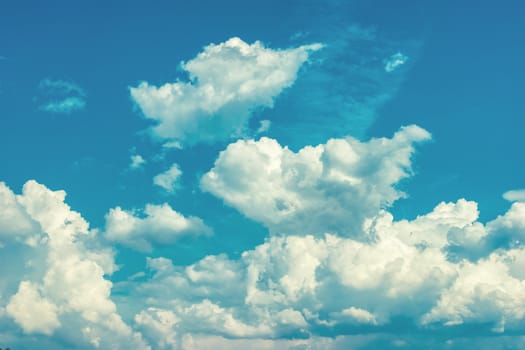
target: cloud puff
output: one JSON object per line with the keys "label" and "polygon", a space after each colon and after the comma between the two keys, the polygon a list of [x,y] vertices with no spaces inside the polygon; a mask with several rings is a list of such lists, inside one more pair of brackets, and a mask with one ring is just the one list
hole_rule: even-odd
{"label": "cloud puff", "polygon": [[146,161],[142,156],[137,154],[138,155],[132,155],[130,158],[131,162],[129,166],[131,170],[132,169],[138,169],[142,167],[146,162]]}
{"label": "cloud puff", "polygon": [[525,189],[522,189],[518,190],[514,190],[508,191],[503,194],[503,198],[509,201],[514,202],[514,201],[525,202]]}
{"label": "cloud puff", "polygon": [[403,53],[397,52],[399,53],[394,54],[388,58],[385,62],[385,66],[384,68],[387,73],[391,73],[402,65],[405,64],[408,59],[408,56],[401,54]]}
{"label": "cloud puff", "polygon": [[314,147],[308,146],[295,153],[272,139],[264,137],[257,141],[241,140],[229,145],[219,156],[213,168],[200,180],[202,189],[222,199],[249,218],[262,223],[274,233],[293,234],[299,233],[321,235],[328,232],[357,237],[361,232],[361,227],[366,217],[375,215],[379,209],[389,206],[405,194],[394,187],[401,180],[411,174],[410,159],[415,150],[412,144],[430,139],[430,134],[417,126],[409,126],[401,129],[390,139],[383,138],[362,142],[350,137],[343,139],[331,139],[326,143]]}
{"label": "cloud puff", "polygon": [[38,95],[35,99],[39,105],[39,109],[46,112],[59,113],[68,114],[75,111],[84,109],[86,105],[86,94],[84,90],[74,83],[62,80],[57,80],[43,79],[38,86]]}
{"label": "cloud puff", "polygon": [[260,125],[256,132],[258,134],[265,133],[269,130],[271,125],[271,121],[269,120],[261,120],[260,123]]}
{"label": "cloud puff", "polygon": [[161,187],[169,193],[174,193],[178,190],[179,186],[179,180],[182,172],[177,164],[173,164],[171,167],[164,172],[157,175],[153,178],[153,183],[158,186]]}
{"label": "cloud puff", "polygon": [[106,215],[106,222],[105,235],[107,239],[141,251],[152,251],[152,243],[163,244],[169,244],[183,236],[210,235],[212,231],[201,219],[193,216],[185,217],[171,208],[168,204],[157,205],[147,204],[143,212],[144,218],[141,212],[126,211],[118,207],[111,209]]}
{"label": "cloud puff", "polygon": [[148,119],[152,119],[157,123],[151,130],[154,137],[184,146],[203,142],[210,143],[242,135],[253,112],[256,108],[272,107],[276,96],[294,83],[301,65],[307,61],[310,53],[321,48],[320,44],[306,45],[291,49],[275,50],[264,47],[259,41],[249,44],[238,38],[232,38],[223,43],[209,45],[193,59],[180,65],[189,74],[190,82],[176,82],[157,87],[144,82],[130,89],[131,96]]}

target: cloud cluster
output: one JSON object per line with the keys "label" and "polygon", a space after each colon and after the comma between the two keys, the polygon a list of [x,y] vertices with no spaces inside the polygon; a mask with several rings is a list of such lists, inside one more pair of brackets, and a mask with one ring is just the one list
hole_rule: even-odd
{"label": "cloud cluster", "polygon": [[350,137],[343,139],[331,139],[326,144],[305,147],[296,153],[281,145],[275,140],[264,137],[257,141],[241,140],[229,145],[219,156],[213,168],[202,177],[201,188],[222,199],[249,218],[262,223],[274,233],[285,234],[308,234],[321,235],[328,232],[357,237],[362,233],[361,227],[365,218],[376,214],[378,210],[389,206],[405,194],[394,187],[397,183],[411,174],[410,158],[414,151],[413,144],[430,139],[430,133],[416,126],[401,128],[391,139],[383,138],[362,142]]}
{"label": "cloud cluster", "polygon": [[223,43],[209,45],[193,59],[180,65],[189,74],[190,82],[179,81],[158,87],[142,82],[136,87],[130,88],[131,96],[146,117],[157,123],[150,131],[157,138],[168,141],[170,145],[181,147],[203,142],[210,143],[241,135],[245,132],[247,123],[255,109],[273,106],[274,100],[283,90],[293,84],[300,68],[308,59],[310,53],[321,48],[320,44],[306,45],[291,49],[275,50],[266,47],[258,41],[250,45],[238,38],[232,38]]}
{"label": "cloud cluster", "polygon": [[509,227],[520,227],[520,234],[524,233],[525,216],[515,216],[515,210],[525,210],[525,206],[512,207],[506,214],[484,225],[477,221],[477,204],[461,199],[454,203],[441,203],[434,210],[411,221],[395,221],[389,212],[382,211],[367,224],[367,231],[377,238],[372,242],[363,242],[330,234],[321,237],[292,235],[269,238],[265,243],[243,253],[239,259],[230,259],[225,255],[209,256],[189,266],[175,266],[166,258],[149,259],[148,266],[155,273],[152,279],[136,286],[135,293],[149,300],[150,307],[137,313],[134,321],[141,326],[150,328],[150,334],[165,334],[160,338],[181,342],[184,334],[200,333],[231,338],[300,338],[324,334],[392,332],[400,318],[410,320],[406,327],[414,332],[456,327],[466,324],[478,324],[481,335],[522,329],[525,312],[525,299],[522,292],[525,287],[525,246],[517,245],[510,249],[494,248],[478,259],[451,260],[447,250],[462,231],[466,236],[473,227],[483,230],[486,236],[499,236],[501,222],[507,222]]}
{"label": "cloud cluster", "polygon": [[[149,258],[148,265],[152,279],[132,285],[133,297],[148,300],[148,309],[136,309],[135,324],[138,329],[145,329],[144,336],[159,348],[191,348],[190,343],[200,342],[193,335],[202,334],[214,338],[213,343],[224,344],[220,339],[265,339],[308,338],[312,340],[295,345],[313,346],[318,336],[325,334],[338,336],[350,333],[373,334],[379,332],[393,334],[399,320],[404,320],[406,329],[412,333],[458,331],[476,324],[481,335],[520,331],[525,323],[525,299],[522,295],[525,285],[525,247],[522,243],[525,235],[525,204],[517,202],[504,214],[485,224],[480,222],[477,202],[462,200],[439,204],[430,212],[410,220],[396,220],[386,209],[394,201],[404,195],[395,185],[410,174],[414,144],[429,139],[431,134],[416,126],[401,128],[391,139],[383,138],[362,142],[352,138],[333,139],[324,144],[293,152],[271,139],[241,140],[229,145],[218,157],[213,168],[202,177],[201,186],[250,218],[267,226],[273,234],[263,243],[233,259],[225,255],[208,256],[190,266],[176,266],[167,258]],[[407,340],[393,339],[391,345],[406,346]],[[439,346],[453,346],[452,341]],[[157,339],[169,339],[169,344]]]}
{"label": "cloud cluster", "polygon": [[[458,332],[475,325],[484,336],[517,332],[523,329],[525,316],[525,203],[514,202],[506,213],[486,223],[479,222],[477,203],[465,200],[439,204],[430,212],[410,220],[396,220],[385,208],[402,194],[394,185],[410,174],[413,144],[430,138],[428,132],[416,126],[404,127],[392,137],[361,142],[351,138],[329,140],[326,144],[305,148],[295,153],[268,138],[234,142],[220,154],[212,170],[203,176],[202,185],[248,216],[268,226],[274,233],[262,244],[243,252],[236,259],[225,254],[208,256],[188,266],[177,266],[164,257],[149,258],[142,278],[125,281],[126,295],[119,297],[119,308],[124,308],[127,319],[123,320],[110,296],[113,285],[107,278],[116,269],[112,251],[102,247],[98,230],[90,230],[87,222],[64,202],[65,191],[52,191],[33,181],[26,182],[21,195],[16,195],[3,183],[0,187],[2,257],[13,261],[0,284],[0,323],[12,329],[15,324],[27,334],[78,334],[63,341],[76,347],[164,349],[225,348],[247,343],[262,347],[347,348],[346,334],[363,334],[363,345],[405,346],[417,338],[394,338],[399,322],[412,334],[441,334],[450,330]],[[110,210],[106,217],[105,238],[144,251],[156,244],[172,243],[182,235],[210,233],[210,229],[199,218],[182,216],[167,205],[149,205],[142,211],[125,211],[118,207]],[[38,310],[40,318],[28,317],[30,311]],[[325,334],[344,338],[326,339]],[[435,346],[453,346],[454,342]],[[283,214],[283,208],[293,208]]]}
{"label": "cloud cluster", "polygon": [[[136,333],[125,323],[117,312],[115,304],[110,298],[112,283],[104,277],[116,271],[111,250],[98,246],[96,232],[89,229],[88,224],[79,213],[72,210],[64,201],[66,195],[64,191],[53,191],[32,180],[24,185],[22,194],[16,195],[2,183],[0,187],[2,202],[2,238],[5,245],[0,251],[2,256],[10,261],[9,268],[3,272],[0,287],[0,300],[5,308],[5,317],[9,317],[27,334],[38,334],[51,335],[61,329],[78,336],[71,340],[71,347],[82,348],[88,345],[105,348],[119,348],[123,346],[136,346],[143,349],[147,348],[140,335]],[[24,227],[29,228],[22,236],[19,231]]]}
{"label": "cloud cluster", "polygon": [[75,111],[84,109],[86,105],[86,93],[81,87],[69,81],[44,79],[40,83],[38,87],[38,95],[35,99],[39,105],[39,109],[46,112],[68,114]]}

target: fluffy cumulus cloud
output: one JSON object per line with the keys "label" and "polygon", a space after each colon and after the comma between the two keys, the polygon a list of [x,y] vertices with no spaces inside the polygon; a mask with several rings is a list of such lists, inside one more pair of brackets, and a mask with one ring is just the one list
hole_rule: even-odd
{"label": "fluffy cumulus cloud", "polygon": [[326,143],[314,147],[308,146],[295,153],[272,139],[264,137],[257,141],[241,140],[229,145],[219,156],[214,166],[201,180],[202,189],[219,197],[248,217],[265,225],[274,233],[287,234],[312,234],[319,235],[329,232],[356,237],[362,235],[361,227],[365,219],[377,213],[379,209],[390,206],[394,201],[404,196],[394,185],[411,174],[411,156],[414,152],[413,144],[430,139],[430,133],[416,126],[409,126],[401,129],[391,139],[383,138],[362,142],[350,137],[343,139],[331,139]]}
{"label": "fluffy cumulus cloud", "polygon": [[[2,308],[5,308],[5,315],[14,323],[3,328],[12,328],[17,324],[26,335],[38,334],[53,335],[59,332],[75,335],[62,339],[75,348],[119,348],[125,346],[131,346],[146,349],[147,345],[142,341],[140,334],[136,333],[125,323],[117,312],[116,306],[110,298],[111,282],[104,277],[115,271],[112,251],[99,246],[96,239],[97,232],[89,229],[88,223],[64,202],[65,191],[53,191],[32,180],[24,185],[22,194],[16,195],[2,184],[2,226],[6,236],[14,236],[0,251],[3,261],[9,261],[10,268],[3,273],[0,288]],[[17,241],[22,220],[39,239]],[[14,250],[16,255],[10,254]]]}
{"label": "fluffy cumulus cloud", "polygon": [[186,217],[171,208],[168,203],[160,205],[147,204],[143,211],[127,211],[118,207],[111,209],[106,216],[106,224],[105,235],[107,239],[141,251],[151,251],[153,243],[162,244],[167,244],[172,243],[183,236],[210,235],[212,231],[201,219],[193,216]]}
{"label": "fluffy cumulus cloud", "polygon": [[306,45],[295,48],[279,50],[269,49],[259,42],[249,44],[238,38],[231,38],[224,43],[207,45],[195,58],[180,65],[188,73],[190,82],[177,81],[157,87],[144,82],[130,89],[131,96],[147,118],[152,120],[157,124],[150,130],[155,137],[166,141],[169,145],[181,147],[202,142],[209,143],[241,135],[246,131],[248,121],[255,109],[273,106],[275,98],[286,88],[293,84],[300,68],[308,59],[311,52],[321,49],[321,44]]}
{"label": "fluffy cumulus cloud", "polygon": [[86,105],[86,93],[82,88],[72,82],[63,80],[59,80],[43,79],[38,86],[38,94],[35,98],[40,110],[47,112],[66,114],[68,114],[75,111],[84,109]]}

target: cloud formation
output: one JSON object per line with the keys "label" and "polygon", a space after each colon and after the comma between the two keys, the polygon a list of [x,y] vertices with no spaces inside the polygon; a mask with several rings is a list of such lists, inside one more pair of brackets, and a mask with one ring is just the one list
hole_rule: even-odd
{"label": "cloud formation", "polygon": [[[102,247],[99,230],[90,230],[87,222],[64,202],[65,191],[52,191],[34,181],[26,182],[21,195],[15,195],[4,183],[0,186],[2,257],[11,261],[0,284],[0,323],[10,329],[16,326],[26,333],[56,336],[76,348],[120,348],[128,346],[140,349],[228,348],[249,341],[255,348],[300,346],[341,349],[347,349],[347,334],[363,334],[363,349],[373,344],[408,345],[417,338],[396,338],[397,323],[403,321],[410,334],[445,334],[449,330],[456,333],[475,325],[481,336],[503,335],[521,331],[525,322],[525,244],[525,203],[514,202],[506,213],[486,223],[479,222],[478,203],[463,199],[438,204],[432,211],[410,220],[395,220],[385,207],[403,194],[394,185],[410,174],[413,144],[429,139],[429,133],[416,126],[404,127],[392,137],[361,142],[351,138],[334,139],[315,147],[307,147],[295,153],[269,139],[238,141],[230,145],[219,157],[214,167],[203,179],[203,186],[210,186],[241,211],[276,231],[266,241],[231,258],[225,254],[207,256],[190,265],[180,267],[165,257],[147,258],[147,270],[138,278],[125,281],[126,295],[118,297],[127,317],[123,320],[110,296],[114,284],[106,278],[116,270],[112,250]],[[143,251],[157,244],[172,243],[182,235],[212,233],[199,218],[182,216],[167,205],[149,205],[142,211],[126,211],[118,207],[110,210],[106,217],[105,238]],[[295,199],[308,205],[294,207],[289,217],[280,214],[283,206],[275,206],[275,199]],[[361,224],[355,225],[336,210],[327,213],[319,209],[328,206],[338,209]],[[28,317],[29,311],[39,310],[40,318]],[[67,339],[60,334],[76,334]]]}
{"label": "cloud formation", "polygon": [[203,142],[211,143],[242,135],[254,110],[273,106],[275,98],[286,88],[293,84],[300,68],[308,59],[310,53],[321,48],[322,44],[312,44],[289,49],[275,50],[266,47],[260,42],[249,44],[235,37],[223,43],[209,45],[193,59],[181,64],[182,69],[188,72],[190,82],[179,81],[158,87],[142,82],[136,87],[130,87],[131,96],[140,108],[145,117],[156,122],[151,131],[152,135],[173,145],[186,146]]}
{"label": "cloud formation", "polygon": [[46,112],[68,114],[72,112],[84,109],[86,105],[86,94],[84,90],[74,83],[62,80],[57,80],[43,79],[38,86],[38,95],[35,99],[39,105],[39,109]]}
{"label": "cloud formation", "polygon": [[106,216],[105,236],[108,240],[113,241],[140,251],[146,252],[152,250],[152,244],[167,244],[172,243],[182,236],[187,236],[208,235],[212,233],[212,229],[205,225],[201,219],[193,216],[186,217],[172,209],[170,205],[166,203],[161,205],[147,204],[143,211],[126,211],[118,207],[111,209]]}
{"label": "cloud formation", "polygon": [[315,337],[323,334],[340,335],[351,333],[373,334],[379,332],[393,333],[399,318],[410,320],[407,326],[411,332],[440,332],[448,328],[461,330],[462,325],[478,325],[481,336],[519,330],[523,325],[525,312],[524,283],[525,246],[519,245],[506,249],[495,247],[480,259],[451,260],[447,250],[453,242],[449,232],[469,230],[477,226],[489,235],[497,236],[502,233],[494,229],[502,221],[512,221],[514,226],[523,224],[524,217],[516,217],[514,208],[486,225],[477,221],[478,213],[476,203],[461,199],[456,202],[440,203],[434,210],[411,221],[395,221],[390,213],[381,210],[366,226],[367,235],[377,237],[373,242],[363,242],[330,234],[319,237],[309,235],[272,237],[252,250],[243,252],[239,259],[230,259],[225,255],[209,256],[189,266],[175,266],[166,258],[149,259],[148,266],[154,274],[151,280],[137,285],[135,291],[142,297],[149,297],[151,308],[138,312],[135,321],[157,330],[155,334],[166,334],[165,338],[182,340],[184,334],[203,334],[234,338],[264,338]]}
{"label": "cloud formation", "polygon": [[343,139],[331,139],[325,144],[304,147],[296,153],[281,145],[275,140],[264,137],[259,140],[241,140],[229,145],[218,157],[213,168],[202,177],[201,184],[202,189],[213,194],[251,219],[261,223],[277,234],[308,234],[321,235],[327,232],[356,237],[362,234],[361,227],[367,217],[375,215],[379,209],[387,207],[406,194],[394,187],[399,181],[411,175],[411,157],[414,152],[413,144],[430,139],[430,133],[416,126],[409,126],[401,129],[390,139],[383,138],[362,142],[350,137]]}

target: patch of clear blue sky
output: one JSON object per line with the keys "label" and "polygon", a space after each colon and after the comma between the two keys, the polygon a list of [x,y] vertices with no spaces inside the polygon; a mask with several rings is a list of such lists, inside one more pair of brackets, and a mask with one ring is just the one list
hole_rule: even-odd
{"label": "patch of clear blue sky", "polygon": [[[177,63],[193,58],[204,45],[237,36],[250,43],[259,39],[274,49],[318,41],[328,44],[325,49],[312,57],[312,63],[303,70],[294,86],[278,98],[275,108],[262,111],[253,120],[272,119],[269,135],[294,149],[348,134],[365,139],[371,136],[389,136],[402,125],[416,123],[433,133],[435,141],[422,147],[415,161],[416,176],[402,185],[411,198],[399,202],[393,210],[400,217],[412,217],[432,209],[439,201],[465,197],[479,202],[483,219],[492,218],[509,206],[500,196],[506,190],[524,187],[524,91],[523,87],[525,50],[522,44],[524,6],[518,1],[489,2],[373,1],[161,1],[155,2],[133,1],[7,1],[0,3],[0,63],[0,179],[17,191],[26,180],[33,178],[54,189],[66,189],[69,203],[96,227],[102,227],[105,214],[110,207],[141,208],[147,203],[167,202],[186,215],[198,215],[215,228],[216,236],[183,240],[172,246],[155,250],[154,255],[172,257],[176,263],[187,263],[205,255],[225,252],[232,255],[263,241],[267,231],[198,189],[198,176],[210,168],[224,144],[197,147],[168,153],[163,161],[152,160],[161,149],[142,132],[149,124],[133,108],[127,89],[142,80],[159,85],[182,77]],[[86,108],[64,115],[41,112],[33,100],[42,79],[70,80],[87,92]],[[152,185],[153,176],[169,168],[172,162],[181,164],[183,189],[170,198]],[[409,56],[407,63],[392,73],[384,72],[383,61],[399,51]],[[142,170],[128,171],[132,149],[149,161]],[[142,256],[121,248],[119,264],[138,259],[137,268],[142,267]]]}

